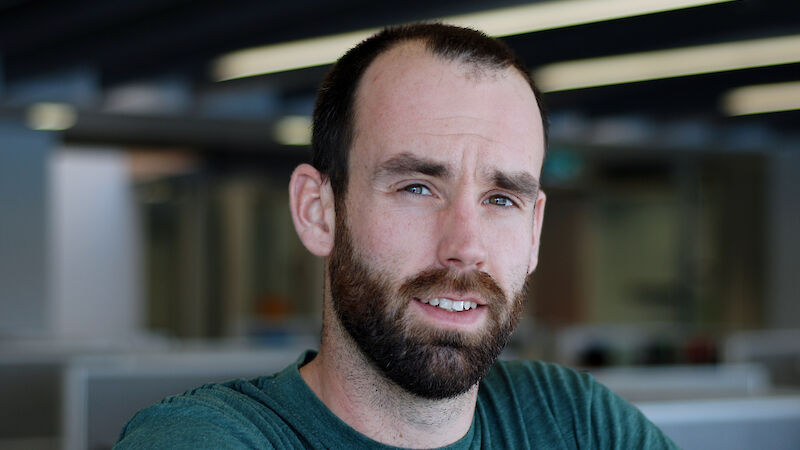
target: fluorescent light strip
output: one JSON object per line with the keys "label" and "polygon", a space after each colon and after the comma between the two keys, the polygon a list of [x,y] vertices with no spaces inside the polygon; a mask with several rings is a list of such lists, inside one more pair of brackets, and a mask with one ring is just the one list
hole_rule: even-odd
{"label": "fluorescent light strip", "polygon": [[730,91],[723,96],[723,108],[727,115],[736,116],[757,114],[795,110],[800,110],[800,81],[742,87]]}
{"label": "fluorescent light strip", "polygon": [[[736,1],[731,0],[557,0],[441,18],[443,22],[475,28],[495,36],[506,36],[648,14],[712,4]],[[223,55],[214,62],[214,78],[221,81],[329,64],[362,40],[375,33],[379,29],[369,29],[347,33],[289,42],[242,50]]]}
{"label": "fluorescent light strip", "polygon": [[295,146],[306,146],[311,144],[312,130],[312,118],[309,116],[285,116],[276,123],[273,129],[273,135],[276,141],[284,145]]}
{"label": "fluorescent light strip", "polygon": [[729,2],[734,0],[641,0],[637,1],[625,0],[564,0],[560,1],[550,1],[469,14],[446,17],[443,21],[451,24],[475,28],[494,36],[506,36],[567,27],[571,26],[650,14],[705,5]]}
{"label": "fluorescent light strip", "polygon": [[547,65],[534,72],[534,77],[542,91],[551,92],[692,75],[800,62],[800,35],[788,36],[699,46],[563,62]]}
{"label": "fluorescent light strip", "polygon": [[78,118],[78,114],[76,110],[72,105],[64,103],[40,102],[35,103],[28,107],[26,114],[26,123],[28,127],[34,130],[59,131],[66,130],[74,126],[77,122]]}
{"label": "fluorescent light strip", "polygon": [[214,76],[217,81],[225,81],[235,79],[323,65],[331,63],[341,55],[361,41],[378,30],[374,29],[283,43],[242,50],[223,55],[214,62]]}

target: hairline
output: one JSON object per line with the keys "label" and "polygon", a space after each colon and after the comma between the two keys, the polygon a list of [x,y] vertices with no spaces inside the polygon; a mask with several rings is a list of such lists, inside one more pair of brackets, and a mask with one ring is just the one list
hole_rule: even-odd
{"label": "hairline", "polygon": [[[391,43],[374,56],[367,66],[362,71],[359,78],[355,83],[355,87],[351,98],[349,127],[347,131],[349,138],[347,153],[347,162],[345,183],[341,186],[342,192],[334,193],[337,198],[335,202],[344,201],[347,194],[350,181],[350,172],[351,156],[356,139],[357,123],[359,116],[359,110],[358,105],[364,79],[369,71],[381,57],[398,48],[407,45],[422,49],[424,53],[440,61],[459,65],[466,69],[475,68],[476,72],[465,72],[466,77],[477,82],[492,74],[504,75],[515,73],[520,76],[533,94],[543,129],[543,134],[546,134],[543,114],[538,93],[529,79],[528,74],[521,70],[511,61],[506,61],[503,65],[494,64],[478,59],[473,59],[463,53],[455,53],[438,50],[434,45],[434,39],[430,37],[419,36],[401,38]],[[546,152],[547,138],[543,135],[543,147]],[[329,180],[328,174],[322,174],[322,180]]]}

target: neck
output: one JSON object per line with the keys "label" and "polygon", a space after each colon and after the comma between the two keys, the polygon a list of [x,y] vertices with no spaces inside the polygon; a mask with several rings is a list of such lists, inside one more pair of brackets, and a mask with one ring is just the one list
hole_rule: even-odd
{"label": "neck", "polygon": [[425,448],[445,446],[458,440],[468,432],[472,422],[477,396],[477,385],[462,395],[442,400],[425,399],[407,392],[383,376],[363,355],[332,314],[327,314],[328,318],[323,335],[320,351],[316,358],[300,369],[301,376],[313,391],[333,413],[356,430],[374,440],[389,445],[410,448]]}

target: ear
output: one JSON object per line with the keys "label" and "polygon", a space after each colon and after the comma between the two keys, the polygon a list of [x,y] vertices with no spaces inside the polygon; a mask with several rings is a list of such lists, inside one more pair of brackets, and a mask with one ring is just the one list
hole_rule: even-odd
{"label": "ear", "polygon": [[290,209],[295,229],[302,243],[312,254],[322,257],[327,257],[332,250],[334,239],[335,213],[332,188],[328,180],[323,181],[323,175],[309,164],[302,164],[294,170],[290,180],[289,187]]}
{"label": "ear", "polygon": [[528,270],[528,275],[530,275],[535,269],[538,263],[538,257],[542,227],[545,209],[546,200],[546,196],[544,192],[540,190],[535,204],[532,247],[531,258]]}

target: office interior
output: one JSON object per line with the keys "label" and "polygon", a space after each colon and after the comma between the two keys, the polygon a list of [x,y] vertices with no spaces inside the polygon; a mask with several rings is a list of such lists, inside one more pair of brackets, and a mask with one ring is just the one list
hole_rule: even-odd
{"label": "office interior", "polygon": [[501,38],[523,58],[543,93],[550,117],[550,140],[541,182],[548,196],[538,268],[531,278],[525,314],[503,357],[544,359],[588,371],[637,406],[685,449],[800,448],[800,53],[800,6],[788,0],[703,0],[395,1],[191,2],[17,1],[0,3],[0,449],[110,449],[125,421],[139,408],[206,382],[262,375],[279,370],[320,339],[323,262],[305,251],[295,234],[288,209],[287,182],[295,165],[309,160],[310,119],[317,85],[336,56],[381,26],[420,20],[439,20],[476,27]]}

